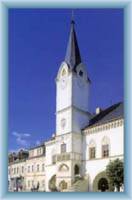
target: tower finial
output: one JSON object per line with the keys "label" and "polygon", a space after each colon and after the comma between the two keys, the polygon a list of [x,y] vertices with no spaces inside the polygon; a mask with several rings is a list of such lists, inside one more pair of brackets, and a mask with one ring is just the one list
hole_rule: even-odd
{"label": "tower finial", "polygon": [[71,23],[74,24],[75,24],[74,17],[74,10],[72,10],[71,17]]}

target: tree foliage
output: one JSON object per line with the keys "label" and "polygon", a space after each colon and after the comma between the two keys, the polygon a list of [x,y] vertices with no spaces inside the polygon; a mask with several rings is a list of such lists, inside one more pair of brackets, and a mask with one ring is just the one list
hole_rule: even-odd
{"label": "tree foliage", "polygon": [[110,181],[110,184],[115,187],[116,187],[118,191],[120,191],[120,187],[121,187],[124,181],[124,164],[122,160],[118,159],[117,159],[113,161],[110,161],[106,168],[106,173]]}
{"label": "tree foliage", "polygon": [[53,176],[52,176],[49,182],[49,189],[52,191],[56,191],[57,190],[56,187],[56,175],[55,175]]}

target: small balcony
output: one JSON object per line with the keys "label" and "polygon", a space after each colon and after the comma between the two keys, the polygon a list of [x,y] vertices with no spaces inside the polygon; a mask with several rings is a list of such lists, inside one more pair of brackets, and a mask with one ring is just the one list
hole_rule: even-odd
{"label": "small balcony", "polygon": [[64,153],[56,155],[58,163],[60,161],[66,161],[71,159],[71,153]]}
{"label": "small balcony", "polygon": [[74,153],[70,152],[72,153],[66,152],[68,153],[64,153],[53,155],[52,159],[52,163],[55,164],[57,162],[65,161],[72,160],[81,160],[81,154],[77,153]]}

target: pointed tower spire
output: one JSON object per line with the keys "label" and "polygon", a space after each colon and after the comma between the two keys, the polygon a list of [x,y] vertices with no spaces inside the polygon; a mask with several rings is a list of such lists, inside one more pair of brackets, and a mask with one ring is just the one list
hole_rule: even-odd
{"label": "pointed tower spire", "polygon": [[75,23],[74,20],[74,10],[72,10],[71,20],[71,24],[72,22]]}
{"label": "pointed tower spire", "polygon": [[67,48],[65,59],[65,60],[69,66],[70,68],[75,70],[76,66],[81,63],[81,58],[79,49],[76,35],[75,28],[74,29],[75,24],[74,19],[74,14],[72,10],[71,26],[70,32],[69,39],[68,43]]}

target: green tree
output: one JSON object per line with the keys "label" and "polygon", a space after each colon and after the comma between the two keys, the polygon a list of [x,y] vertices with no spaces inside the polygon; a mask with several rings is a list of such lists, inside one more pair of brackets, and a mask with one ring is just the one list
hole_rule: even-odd
{"label": "green tree", "polygon": [[115,160],[111,161],[110,161],[106,168],[106,173],[109,179],[110,183],[110,185],[117,188],[117,191],[120,191],[120,188],[124,182],[124,164],[122,160],[118,159]]}
{"label": "green tree", "polygon": [[49,181],[49,189],[52,191],[57,191],[56,184],[56,175],[54,175],[54,177],[53,175]]}

